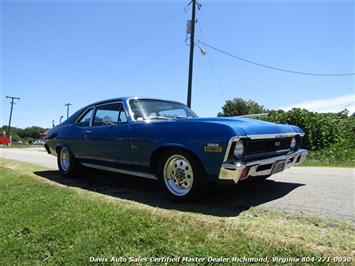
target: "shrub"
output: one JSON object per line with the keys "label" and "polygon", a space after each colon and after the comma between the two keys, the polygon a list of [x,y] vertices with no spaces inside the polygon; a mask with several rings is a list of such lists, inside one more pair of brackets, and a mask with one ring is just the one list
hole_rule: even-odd
{"label": "shrub", "polygon": [[305,109],[295,108],[288,112],[280,111],[272,111],[267,119],[267,120],[272,122],[297,125],[305,131],[306,135],[303,141],[303,147],[310,150],[319,150],[329,146],[338,147],[343,146],[345,143],[351,147],[355,141],[354,137],[355,133],[355,117],[349,117],[346,110],[338,113],[318,113],[309,111]]}

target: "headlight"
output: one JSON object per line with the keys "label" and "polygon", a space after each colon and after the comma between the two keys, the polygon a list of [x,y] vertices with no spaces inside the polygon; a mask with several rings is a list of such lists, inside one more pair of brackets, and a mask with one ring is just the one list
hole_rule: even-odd
{"label": "headlight", "polygon": [[241,140],[240,140],[236,142],[235,147],[233,154],[236,160],[237,159],[241,159],[244,155],[244,142]]}
{"label": "headlight", "polygon": [[296,149],[297,143],[296,139],[297,138],[293,137],[290,145],[290,149],[294,151]]}

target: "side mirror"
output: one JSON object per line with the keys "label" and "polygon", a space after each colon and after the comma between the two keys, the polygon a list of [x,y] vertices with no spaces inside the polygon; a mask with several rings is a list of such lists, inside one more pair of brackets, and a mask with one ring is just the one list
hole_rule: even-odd
{"label": "side mirror", "polygon": [[108,116],[106,116],[103,118],[103,122],[105,125],[109,125],[113,126],[116,124],[112,122],[112,118]]}

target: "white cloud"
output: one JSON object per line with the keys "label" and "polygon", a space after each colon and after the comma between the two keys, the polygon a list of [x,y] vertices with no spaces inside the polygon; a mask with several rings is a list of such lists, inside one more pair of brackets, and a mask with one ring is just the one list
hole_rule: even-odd
{"label": "white cloud", "polygon": [[321,99],[309,101],[302,102],[294,105],[286,106],[279,108],[286,111],[290,110],[293,108],[302,108],[315,112],[338,112],[344,109],[348,109],[350,114],[354,113],[355,111],[355,94],[348,94],[350,95],[346,95],[332,98],[328,99]]}

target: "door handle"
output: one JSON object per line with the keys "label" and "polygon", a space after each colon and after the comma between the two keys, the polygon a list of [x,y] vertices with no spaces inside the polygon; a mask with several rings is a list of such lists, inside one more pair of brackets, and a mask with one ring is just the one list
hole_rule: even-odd
{"label": "door handle", "polygon": [[86,130],[82,132],[84,133],[83,134],[87,135],[88,134],[92,133],[91,132],[90,130]]}

